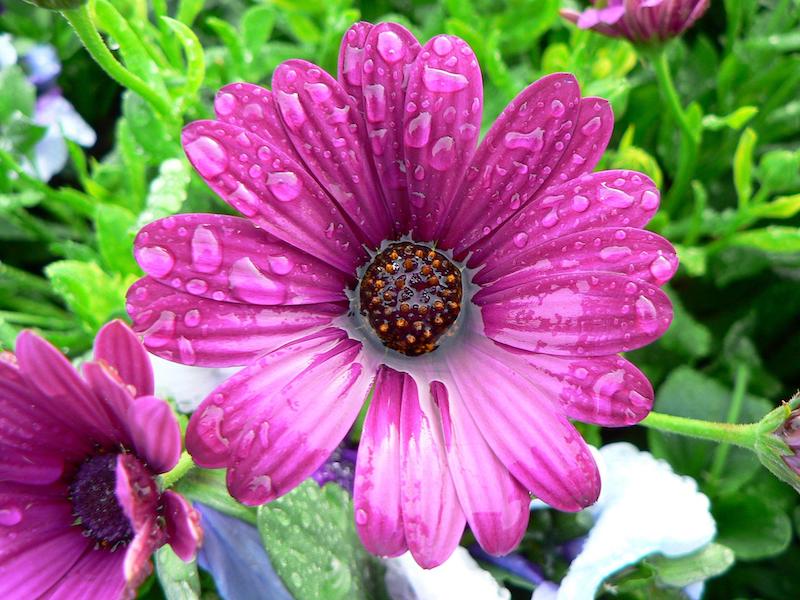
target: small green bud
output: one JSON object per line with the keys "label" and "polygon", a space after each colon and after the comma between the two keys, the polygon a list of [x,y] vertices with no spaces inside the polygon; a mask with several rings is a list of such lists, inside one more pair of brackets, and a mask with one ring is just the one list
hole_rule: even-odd
{"label": "small green bud", "polygon": [[761,463],[777,477],[792,487],[800,494],[800,407],[800,394],[796,394],[790,401],[781,405],[766,415],[758,424],[759,434],[756,439],[754,449]]}
{"label": "small green bud", "polygon": [[88,0],[24,0],[28,3],[43,8],[53,10],[65,10],[78,8],[87,3]]}

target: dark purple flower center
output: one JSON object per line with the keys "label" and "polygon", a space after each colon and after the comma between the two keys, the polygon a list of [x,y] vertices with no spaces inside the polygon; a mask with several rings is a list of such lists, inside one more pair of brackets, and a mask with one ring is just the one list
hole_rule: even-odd
{"label": "dark purple flower center", "polygon": [[117,454],[99,454],[91,457],[81,464],[69,488],[69,496],[73,506],[74,513],[86,533],[103,545],[113,546],[129,542],[133,536],[131,524],[116,496],[116,478]]}
{"label": "dark purple flower center", "polygon": [[360,283],[360,312],[367,317],[372,327],[385,346],[408,356],[416,356],[436,350],[438,340],[456,320],[461,310],[462,294],[461,271],[444,255],[426,246],[409,242],[398,242],[390,245],[375,257],[364,273]]}

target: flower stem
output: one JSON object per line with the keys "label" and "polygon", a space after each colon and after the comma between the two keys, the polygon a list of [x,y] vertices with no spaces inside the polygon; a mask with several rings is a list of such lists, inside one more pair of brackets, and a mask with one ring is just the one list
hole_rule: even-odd
{"label": "flower stem", "polygon": [[163,474],[161,478],[162,489],[167,489],[172,487],[184,476],[196,466],[188,452],[184,451],[175,467],[168,472]]}
{"label": "flower stem", "polygon": [[756,424],[731,424],[706,421],[652,412],[638,425],[668,433],[673,433],[690,437],[721,443],[732,444],[752,450],[758,434]]}
{"label": "flower stem", "polygon": [[[729,423],[735,423],[738,421],[743,405],[749,378],[749,370],[746,365],[740,364],[736,369],[733,394],[726,421]],[[712,480],[718,480],[722,474],[730,449],[730,444],[726,443],[722,443],[716,448],[712,464],[708,474]]]}
{"label": "flower stem", "polygon": [[700,141],[700,132],[693,130],[686,112],[682,106],[681,101],[674,84],[665,50],[661,48],[656,53],[653,62],[656,76],[660,90],[666,101],[670,112],[678,125],[681,132],[677,171],[665,201],[665,206],[673,215],[678,208],[687,192],[693,173]]}
{"label": "flower stem", "polygon": [[113,79],[123,86],[138,94],[154,107],[158,112],[168,118],[172,118],[172,104],[158,93],[147,85],[144,81],[121,65],[105,44],[93,22],[87,3],[78,8],[69,10],[63,10],[62,14],[73,28],[88,52],[99,66]]}

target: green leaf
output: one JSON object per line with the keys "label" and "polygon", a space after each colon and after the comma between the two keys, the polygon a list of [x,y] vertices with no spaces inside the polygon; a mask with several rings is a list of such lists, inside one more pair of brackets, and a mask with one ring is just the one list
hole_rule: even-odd
{"label": "green leaf", "polygon": [[742,232],[735,235],[730,241],[731,245],[746,246],[759,249],[771,253],[791,253],[800,252],[800,227],[778,226],[771,226],[769,227]]}
{"label": "green leaf", "polygon": [[787,191],[800,189],[800,151],[774,150],[766,153],[762,156],[758,166],[757,177],[762,185],[771,191]]}
{"label": "green leaf", "polygon": [[94,333],[104,324],[114,316],[124,314],[125,282],[118,278],[113,278],[107,274],[94,262],[81,262],[73,260],[64,260],[51,263],[45,269],[45,273],[50,280],[54,290],[61,296],[72,311],[78,316],[87,332]]}
{"label": "green leaf", "polygon": [[679,296],[670,290],[667,290],[673,306],[674,317],[670,327],[658,343],[666,348],[676,352],[686,358],[697,359],[707,356],[711,352],[712,334],[708,327],[696,320],[685,308]]}
{"label": "green leaf", "polygon": [[178,493],[191,500],[205,504],[218,511],[246,522],[255,525],[257,521],[255,509],[241,504],[232,498],[227,491],[225,469],[207,469],[195,468],[177,482],[174,488]]}
{"label": "green leaf", "polygon": [[32,118],[36,94],[35,88],[28,80],[20,67],[12,65],[0,70],[0,106],[0,124],[5,123],[14,112],[18,111],[27,116]]}
{"label": "green leaf", "polygon": [[165,161],[160,165],[159,174],[151,183],[147,197],[145,209],[139,216],[137,226],[140,227],[157,219],[177,213],[180,209],[187,197],[187,190],[190,180],[190,173],[186,161],[173,158]]}
{"label": "green leaf", "polygon": [[729,547],[716,543],[711,543],[696,552],[684,556],[672,558],[663,555],[649,558],[645,561],[655,570],[657,579],[663,584],[675,587],[684,587],[696,582],[720,575],[729,569],[735,561],[735,554]]}
{"label": "green leaf", "polygon": [[33,122],[33,120],[21,112],[17,111],[12,114],[6,121],[3,133],[4,141],[19,154],[29,155],[35,146],[45,135],[47,128]]}
{"label": "green leaf", "polygon": [[238,73],[244,73],[246,65],[245,53],[241,38],[237,30],[228,22],[215,17],[209,17],[205,22],[218,36],[228,50],[234,71]]}
{"label": "green leaf", "polygon": [[136,216],[126,209],[119,206],[107,204],[98,204],[96,211],[95,224],[100,254],[107,268],[113,271],[123,274],[139,274],[140,272],[132,253],[133,241],[135,234]]}
{"label": "green leaf", "polygon": [[178,557],[169,545],[164,545],[155,553],[155,560],[157,576],[166,600],[196,600],[200,598],[201,586],[196,561],[185,562]]}
{"label": "green leaf", "polygon": [[265,5],[254,6],[246,10],[242,17],[240,27],[245,48],[250,52],[251,56],[256,56],[260,47],[264,45],[271,37],[276,18],[274,9],[271,6]]}
{"label": "green leaf", "polygon": [[739,130],[748,122],[758,114],[758,108],[753,106],[743,106],[728,114],[722,117],[711,114],[705,115],[702,120],[703,128],[713,131],[717,131],[727,127],[734,130]]}
{"label": "green leaf", "polygon": [[779,197],[768,203],[759,205],[750,210],[752,214],[761,218],[788,219],[800,212],[800,194]]}
{"label": "green leaf", "polygon": [[757,134],[750,127],[744,130],[741,136],[735,152],[733,165],[734,183],[736,189],[739,207],[743,208],[747,206],[750,200],[752,193],[752,181],[753,155],[754,149],[757,139]]}
{"label": "green leaf", "polygon": [[146,101],[136,94],[126,91],[123,97],[123,114],[136,141],[148,154],[158,161],[162,161],[182,154],[177,140],[161,118]]}
{"label": "green leaf", "polygon": [[382,585],[377,561],[365,551],[355,531],[352,503],[348,493],[335,484],[329,484],[321,488],[314,481],[307,481],[292,492],[258,509],[258,526],[264,545],[271,557],[275,568],[294,597],[306,600],[365,600],[380,597]]}
{"label": "green leaf", "polygon": [[713,513],[719,527],[718,542],[732,549],[735,553],[738,560],[746,561],[763,559],[781,554],[789,545],[792,535],[791,519],[781,508],[767,499],[754,494],[740,493],[718,498],[713,507]]}
{"label": "green leaf", "polygon": [[184,50],[186,61],[186,82],[183,91],[184,97],[192,98],[200,88],[205,77],[205,59],[202,46],[197,37],[191,29],[179,21],[170,18],[165,16],[161,18],[177,37],[181,44]]}

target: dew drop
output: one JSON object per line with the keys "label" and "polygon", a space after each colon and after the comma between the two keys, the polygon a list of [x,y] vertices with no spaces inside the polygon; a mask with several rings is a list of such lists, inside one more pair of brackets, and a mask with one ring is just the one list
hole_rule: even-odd
{"label": "dew drop", "polygon": [[432,149],[431,154],[431,166],[435,169],[441,171],[445,171],[452,167],[455,160],[454,139],[449,136],[443,136],[437,140]]}
{"label": "dew drop", "polygon": [[215,99],[214,104],[215,112],[220,116],[224,117],[228,116],[234,112],[236,105],[236,99],[234,95],[230,93],[225,92],[218,95]]}
{"label": "dew drop", "polygon": [[252,190],[240,182],[236,188],[228,197],[229,202],[239,211],[246,216],[251,217],[258,213],[259,205],[259,200]]}
{"label": "dew drop", "polygon": [[649,269],[656,282],[660,284],[669,280],[674,273],[674,266],[667,258],[662,255],[660,255],[651,262]]}
{"label": "dew drop", "polygon": [[355,520],[358,525],[365,525],[368,521],[368,515],[365,509],[360,508],[355,511]]}
{"label": "dew drop", "polygon": [[422,112],[409,122],[405,132],[405,143],[409,146],[415,148],[420,148],[425,146],[429,141],[431,129],[431,114],[427,112]]}
{"label": "dew drop", "polygon": [[193,347],[190,341],[182,335],[178,340],[178,345],[179,355],[182,363],[190,366],[195,364],[196,360],[196,355]]}
{"label": "dew drop", "polygon": [[162,278],[167,276],[173,269],[175,262],[173,255],[167,249],[160,246],[147,246],[135,248],[135,256],[137,261],[146,272],[156,278]]}
{"label": "dew drop", "polygon": [[405,55],[405,46],[399,36],[394,31],[383,31],[378,35],[377,48],[379,54],[388,64],[393,64],[403,59]]}
{"label": "dew drop", "polygon": [[186,284],[186,290],[190,293],[194,295],[202,295],[208,290],[208,286],[207,282],[201,279],[190,279]]}
{"label": "dew drop", "polygon": [[588,372],[587,368],[579,367],[574,370],[574,375],[577,379],[581,380],[585,380],[588,376]]}
{"label": "dew drop", "polygon": [[512,237],[514,245],[518,248],[523,248],[527,245],[529,237],[526,232],[519,232]]}
{"label": "dew drop", "polygon": [[192,237],[191,244],[192,265],[194,270],[201,273],[215,273],[219,268],[222,261],[222,252],[219,239],[212,229],[206,226],[202,225],[196,228]]}
{"label": "dew drop", "polygon": [[298,197],[302,190],[302,184],[296,174],[292,172],[273,172],[268,175],[267,181],[267,185],[272,193],[279,201],[288,202]]}
{"label": "dew drop", "polygon": [[287,290],[286,285],[270,278],[259,270],[249,257],[243,257],[234,262],[231,268],[229,280],[232,291],[242,300],[256,304],[274,305],[283,303],[287,296]]}
{"label": "dew drop", "polygon": [[175,331],[175,313],[168,311],[163,311],[158,318],[143,334],[144,341],[150,348],[159,348],[165,346],[173,339]]}
{"label": "dew drop", "polygon": [[565,107],[563,103],[558,99],[554,99],[551,103],[550,110],[551,114],[555,117],[560,117],[564,115],[565,111]]}
{"label": "dew drop", "polygon": [[639,324],[645,333],[652,334],[658,330],[658,314],[655,306],[652,301],[644,296],[640,296],[635,303],[635,308]]}
{"label": "dew drop", "polygon": [[633,406],[639,408],[645,407],[649,407],[651,403],[649,399],[637,391],[633,390],[628,393],[628,398]]}
{"label": "dew drop", "polygon": [[186,312],[183,318],[184,324],[188,327],[196,327],[200,322],[200,314],[199,310],[195,309],[191,309]]}
{"label": "dew drop", "polygon": [[600,201],[609,206],[616,208],[629,208],[634,202],[634,197],[620,189],[609,187],[607,185],[603,184],[600,188],[598,196],[599,196]]}
{"label": "dew drop", "polygon": [[285,121],[290,128],[296,131],[305,123],[307,118],[297,93],[290,94],[279,90],[276,95],[278,104]]}
{"label": "dew drop", "polygon": [[451,40],[445,35],[440,35],[434,39],[433,44],[433,49],[436,54],[440,56],[445,56],[452,51],[453,48]]}
{"label": "dew drop", "polygon": [[304,88],[315,103],[321,103],[329,100],[332,96],[332,91],[329,86],[324,83],[317,83],[305,82]]}
{"label": "dew drop", "polygon": [[262,120],[264,116],[263,111],[261,104],[253,102],[255,103],[250,103],[245,106],[242,112],[244,119],[254,121]]}
{"label": "dew drop", "polygon": [[207,136],[201,136],[185,145],[184,149],[189,159],[201,176],[207,179],[215,177],[221,174],[228,168],[229,158],[227,152],[219,142]]}
{"label": "dew drop", "polygon": [[282,255],[277,255],[273,256],[269,256],[267,260],[271,271],[275,274],[280,275],[285,275],[291,272],[294,267],[294,262],[289,257]]}
{"label": "dew drop", "polygon": [[600,129],[601,125],[601,120],[599,117],[595,116],[584,124],[581,129],[583,134],[589,136],[594,134]]}
{"label": "dew drop", "polygon": [[652,190],[646,190],[642,195],[641,204],[642,208],[649,211],[654,210],[658,207],[659,203],[659,196],[657,192]]}
{"label": "dew drop", "polygon": [[626,258],[632,254],[631,248],[624,246],[609,246],[601,249],[599,254],[601,259],[607,262],[617,262]]}
{"label": "dew drop", "polygon": [[589,199],[585,196],[581,195],[577,195],[573,197],[571,206],[574,211],[581,213],[587,210],[590,204]]}
{"label": "dew drop", "polygon": [[18,524],[22,519],[22,512],[17,506],[7,506],[0,509],[0,526],[10,527]]}
{"label": "dew drop", "polygon": [[517,132],[513,131],[507,133],[504,137],[504,145],[509,149],[523,148],[535,151],[541,150],[544,144],[543,136],[545,131],[541,128],[537,128],[528,133]]}
{"label": "dew drop", "polygon": [[558,214],[557,209],[553,209],[542,219],[541,223],[543,227],[547,228],[551,228],[558,222],[559,218]]}
{"label": "dew drop", "polygon": [[385,89],[383,85],[378,84],[364,86],[364,97],[366,108],[367,119],[371,122],[375,123],[383,121],[386,115],[386,108]]}
{"label": "dew drop", "polygon": [[453,73],[428,66],[425,66],[423,74],[423,82],[426,88],[431,92],[448,93],[456,92],[464,89],[468,86],[468,81],[467,77],[459,73]]}

